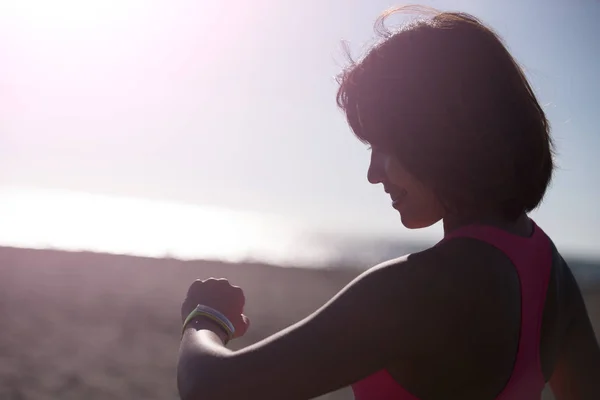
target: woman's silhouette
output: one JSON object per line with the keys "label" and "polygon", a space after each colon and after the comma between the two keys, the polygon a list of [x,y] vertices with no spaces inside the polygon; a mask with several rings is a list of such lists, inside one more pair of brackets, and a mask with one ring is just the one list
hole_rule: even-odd
{"label": "woman's silhouette", "polygon": [[358,62],[354,62],[341,74],[337,100],[357,138],[372,146],[368,180],[383,187],[406,228],[423,228],[443,220],[444,238],[431,249],[380,264],[358,277],[319,310],[293,326],[258,343],[238,351],[229,351],[224,345],[230,339],[244,335],[249,321],[243,314],[243,291],[223,280],[194,281],[183,304],[184,332],[179,356],[178,375],[179,392],[183,399],[308,399],[351,384],[357,400],[540,399],[544,384],[549,382],[557,399],[600,399],[600,351],[578,287],[571,272],[548,236],[526,214],[541,203],[553,173],[553,149],[547,119],[522,71],[496,34],[471,15],[423,10],[425,16],[392,33],[382,24],[389,13],[380,18],[377,28],[383,39]]}

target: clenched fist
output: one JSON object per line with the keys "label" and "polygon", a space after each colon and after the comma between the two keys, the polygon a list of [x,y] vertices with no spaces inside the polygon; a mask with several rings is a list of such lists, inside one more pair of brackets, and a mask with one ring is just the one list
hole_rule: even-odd
{"label": "clenched fist", "polygon": [[243,291],[240,287],[231,285],[227,279],[220,279],[210,278],[206,280],[197,280],[192,283],[189,288],[185,299],[181,307],[182,323],[190,313],[195,309],[198,304],[204,305],[212,308],[218,311],[227,317],[233,325],[235,329],[234,339],[244,335],[248,329],[249,323],[249,318],[243,314],[245,302],[245,297]]}

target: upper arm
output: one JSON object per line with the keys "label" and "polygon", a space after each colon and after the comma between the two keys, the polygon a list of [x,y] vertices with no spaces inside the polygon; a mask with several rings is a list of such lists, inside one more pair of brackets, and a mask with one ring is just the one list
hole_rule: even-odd
{"label": "upper arm", "polygon": [[553,374],[550,380],[551,388],[557,400],[590,400],[600,398],[600,349],[593,330],[581,292],[570,270],[566,267],[566,284],[569,288],[566,301],[570,318],[559,353]]}
{"label": "upper arm", "polygon": [[209,395],[204,390],[203,395],[206,399],[221,398],[302,399],[311,398],[351,384],[385,367],[393,360],[412,357],[417,354],[439,347],[438,341],[447,330],[451,316],[448,310],[449,303],[433,299],[426,289],[430,277],[427,266],[422,267],[417,256],[416,260],[404,259],[378,266],[357,278],[326,304],[310,316],[281,332],[242,350],[213,357],[209,365],[197,365],[197,385],[207,388],[208,382],[203,379],[231,377],[232,383],[210,387],[215,391]]}

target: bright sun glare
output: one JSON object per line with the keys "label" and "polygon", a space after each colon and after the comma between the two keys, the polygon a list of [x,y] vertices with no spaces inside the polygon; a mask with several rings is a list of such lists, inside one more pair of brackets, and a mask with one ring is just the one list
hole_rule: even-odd
{"label": "bright sun glare", "polygon": [[274,245],[279,235],[273,224],[255,216],[222,209],[129,198],[73,192],[26,189],[0,189],[0,219],[2,226],[0,233],[0,244],[19,247],[38,248],[50,247],[71,250],[89,250],[101,252],[132,254],[157,257],[169,254],[182,258],[202,258],[238,261],[250,256],[267,243]]}
{"label": "bright sun glare", "polygon": [[[213,26],[215,12],[225,5],[217,1],[190,3],[170,13],[169,3],[140,0],[0,0],[0,36],[12,38],[11,47],[17,49],[15,59],[12,63],[15,85],[23,97],[22,117],[25,122],[31,120],[30,110],[60,119],[63,114],[53,114],[56,110],[84,119],[80,114],[89,110],[75,108],[80,104],[95,105],[87,96],[103,99],[108,95],[99,86],[109,85],[138,93],[131,97],[139,109],[145,105],[141,93],[148,88],[136,86],[135,77],[143,59],[148,59],[165,69],[147,44],[154,41],[179,43],[183,34],[177,30],[181,15],[193,5],[198,3],[191,22],[196,26]],[[295,243],[291,228],[278,219],[222,209],[139,199],[63,191],[0,187],[0,245],[33,248],[53,248],[153,256],[173,255],[179,258],[214,258],[235,261],[251,257],[268,261],[294,257]],[[40,148],[47,143],[52,146],[52,135],[62,135],[61,128],[33,125]],[[75,131],[73,140],[85,140],[84,136]],[[70,97],[83,101],[59,102]],[[40,93],[48,95],[52,100],[45,102]],[[124,101],[125,113],[132,108]],[[110,128],[103,135],[112,134]],[[295,252],[306,253],[306,248]]]}
{"label": "bright sun glare", "polygon": [[2,0],[4,10],[15,16],[21,16],[30,21],[32,24],[41,29],[51,26],[60,26],[66,28],[89,28],[110,19],[126,17],[131,11],[132,6],[139,5],[143,5],[145,1],[135,0],[55,0],[50,1],[46,0]]}

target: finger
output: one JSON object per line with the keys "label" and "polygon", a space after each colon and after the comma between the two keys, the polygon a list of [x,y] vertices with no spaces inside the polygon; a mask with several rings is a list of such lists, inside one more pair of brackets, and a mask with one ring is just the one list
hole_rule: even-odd
{"label": "finger", "polygon": [[198,279],[193,282],[192,283],[188,289],[187,296],[190,297],[190,295],[199,290],[204,283],[202,280]]}
{"label": "finger", "polygon": [[250,324],[250,320],[249,319],[246,315],[242,314],[241,315],[241,319],[240,317],[241,322],[237,328],[236,326],[236,332],[235,337],[240,337],[244,336],[247,332],[249,328]]}
{"label": "finger", "polygon": [[190,286],[188,290],[188,296],[194,293],[199,290],[204,286],[211,287],[217,284],[222,285],[223,283],[227,283],[227,279],[223,278],[219,278],[219,279],[212,277],[209,278],[204,280],[198,279],[195,280]]}
{"label": "finger", "polygon": [[213,286],[225,286],[225,285],[229,286],[229,283],[227,279],[225,278],[216,278],[212,277],[210,278],[205,280],[202,282],[206,285]]}
{"label": "finger", "polygon": [[242,312],[244,307],[246,299],[245,300],[245,295],[242,289],[238,286],[231,286],[234,290],[232,291],[233,297],[235,300],[237,304],[236,305],[241,308]]}

